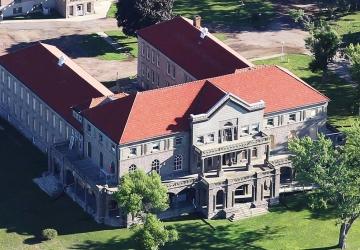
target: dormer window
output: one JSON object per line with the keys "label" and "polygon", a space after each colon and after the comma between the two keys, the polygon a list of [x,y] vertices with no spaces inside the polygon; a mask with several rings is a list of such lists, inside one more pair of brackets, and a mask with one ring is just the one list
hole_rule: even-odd
{"label": "dormer window", "polygon": [[157,143],[153,143],[152,147],[153,151],[159,151],[160,149],[160,142],[155,142]]}
{"label": "dormer window", "polygon": [[252,124],[251,129],[251,133],[254,134],[259,132],[259,124],[258,123],[256,124]]}
{"label": "dormer window", "polygon": [[295,122],[296,120],[296,114],[290,114],[289,117],[289,121],[291,122]]}
{"label": "dormer window", "polygon": [[182,144],[182,142],[183,138],[181,137],[176,137],[175,140],[175,145],[177,146]]}
{"label": "dormer window", "polygon": [[272,126],[270,127],[274,126],[274,119],[272,118],[268,118],[267,121],[267,126]]}
{"label": "dormer window", "polygon": [[136,147],[132,147],[131,149],[130,147],[130,155],[135,156],[137,155],[137,151]]}
{"label": "dormer window", "polygon": [[242,126],[242,135],[248,135],[249,133],[249,126]]}

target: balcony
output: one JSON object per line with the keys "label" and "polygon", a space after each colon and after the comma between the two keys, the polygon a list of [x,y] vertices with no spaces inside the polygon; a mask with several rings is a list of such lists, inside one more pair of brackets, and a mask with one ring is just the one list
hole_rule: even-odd
{"label": "balcony", "polygon": [[228,153],[245,149],[260,145],[262,145],[270,143],[270,137],[264,133],[263,132],[259,132],[258,134],[241,137],[237,140],[231,141],[227,141],[220,143],[215,143],[200,145],[194,145],[194,148],[197,153],[202,157],[208,157]]}

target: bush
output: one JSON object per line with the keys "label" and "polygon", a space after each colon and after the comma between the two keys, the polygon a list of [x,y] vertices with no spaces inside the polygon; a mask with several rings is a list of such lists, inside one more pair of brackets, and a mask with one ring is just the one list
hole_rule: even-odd
{"label": "bush", "polygon": [[43,240],[51,240],[57,237],[58,233],[55,229],[44,229],[43,231],[42,229],[41,235]]}

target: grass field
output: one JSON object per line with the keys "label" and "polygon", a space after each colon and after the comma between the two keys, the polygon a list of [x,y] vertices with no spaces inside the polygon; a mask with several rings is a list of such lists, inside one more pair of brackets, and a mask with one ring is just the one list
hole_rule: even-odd
{"label": "grass field", "polygon": [[133,37],[128,37],[124,35],[121,31],[108,31],[106,33],[120,44],[123,46],[120,50],[117,50],[105,41],[103,38],[96,34],[87,35],[82,38],[82,42],[81,47],[85,50],[88,57],[97,57],[103,60],[115,60],[120,61],[129,60],[137,56],[137,39]]}
{"label": "grass field", "polygon": [[291,54],[286,56],[285,60],[282,62],[280,57],[265,60],[255,61],[256,64],[275,64],[287,68],[308,83],[329,97],[332,101],[329,103],[328,112],[329,118],[331,123],[337,126],[348,126],[356,118],[354,115],[354,88],[347,82],[339,78],[335,75],[331,73],[325,78],[322,76],[322,72],[312,72],[309,68],[309,64],[312,60],[310,56],[298,54]]}
{"label": "grass field", "polygon": [[115,18],[116,16],[117,9],[116,4],[117,3],[112,3],[110,6],[110,7],[107,13],[107,18]]}
{"label": "grass field", "polygon": [[360,43],[360,11],[358,11],[358,12],[347,15],[343,17],[342,17],[334,22],[332,24],[335,29],[342,37],[345,44],[354,43]]}
{"label": "grass field", "polygon": [[[175,0],[174,9],[174,13],[180,15],[191,18],[196,15],[200,15],[202,17],[203,23],[217,29],[239,29],[244,28],[247,26],[253,26],[257,27],[266,25],[275,15],[274,8],[270,1],[252,0],[246,0],[242,1],[236,0]],[[261,18],[254,18],[253,15],[257,14],[261,13]]]}
{"label": "grass field", "polygon": [[[115,229],[96,224],[74,203],[65,195],[56,200],[52,200],[33,184],[32,178],[37,177],[46,169],[47,161],[46,157],[38,151],[26,140],[7,124],[0,120],[0,145],[1,170],[0,193],[0,250],[56,250],[69,249],[102,250],[135,249],[136,245],[132,238],[132,231],[125,229]],[[287,203],[288,209],[281,206],[275,208],[267,215],[231,223],[226,220],[208,220],[204,221],[195,218],[167,223],[175,226],[179,231],[181,237],[179,241],[164,248],[169,250],[200,249],[227,249],[231,250],[236,249],[329,249],[336,244],[337,240],[338,229],[333,218],[320,212],[316,213],[310,211],[306,208],[303,194],[282,199]],[[360,249],[360,223],[356,222],[349,235],[349,249]],[[60,235],[54,240],[47,242],[42,242],[37,239],[41,230],[48,227],[57,229]]]}

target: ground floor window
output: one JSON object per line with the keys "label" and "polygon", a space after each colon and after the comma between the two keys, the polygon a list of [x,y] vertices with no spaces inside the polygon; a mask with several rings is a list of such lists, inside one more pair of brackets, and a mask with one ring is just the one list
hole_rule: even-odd
{"label": "ground floor window", "polygon": [[74,8],[75,7],[71,6],[69,8],[69,15],[74,15]]}

